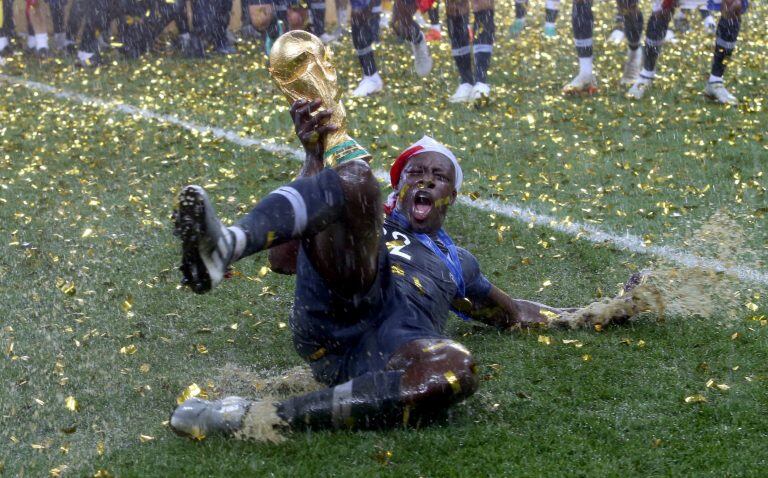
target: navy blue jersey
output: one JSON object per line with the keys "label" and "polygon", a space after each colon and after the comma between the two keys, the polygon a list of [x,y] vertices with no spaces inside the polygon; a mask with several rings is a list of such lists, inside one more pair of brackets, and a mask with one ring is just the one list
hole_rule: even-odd
{"label": "navy blue jersey", "polygon": [[[410,230],[402,227],[395,221],[387,218],[384,223],[383,237],[389,254],[393,281],[411,307],[415,308],[424,317],[432,321],[435,330],[443,331],[453,300],[462,298],[457,296],[457,285],[450,275],[449,269],[439,257],[417,239]],[[486,298],[492,285],[481,272],[476,258],[465,249],[457,247],[465,288],[465,297],[471,301]]]}
{"label": "navy blue jersey", "polygon": [[[351,298],[338,296],[313,267],[302,244],[298,255],[295,300],[290,322],[296,350],[310,365],[317,380],[328,385],[340,383],[370,371],[383,370],[392,354],[406,343],[419,339],[444,339],[444,328],[451,304],[457,295],[457,286],[450,276],[448,268],[434,252],[420,243],[410,232],[387,219],[384,227],[378,261],[378,272],[375,282],[367,292]],[[470,300],[487,297],[491,285],[481,273],[476,259],[468,251],[458,248],[458,254],[464,280],[465,294]]]}

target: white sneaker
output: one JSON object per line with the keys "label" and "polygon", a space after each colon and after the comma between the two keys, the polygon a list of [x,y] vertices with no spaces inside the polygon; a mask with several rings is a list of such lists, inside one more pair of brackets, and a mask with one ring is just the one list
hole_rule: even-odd
{"label": "white sneaker", "polygon": [[490,87],[488,84],[477,82],[472,89],[470,96],[470,100],[474,101],[478,101],[480,100],[485,101],[489,99],[490,93]]}
{"label": "white sneaker", "polygon": [[381,30],[385,30],[389,28],[390,20],[390,14],[386,12],[382,12],[380,15],[379,24],[379,26]]}
{"label": "white sneaker", "polygon": [[426,77],[430,72],[433,65],[433,61],[429,51],[429,48],[424,37],[422,35],[421,41],[416,44],[411,43],[411,46],[414,58],[414,65],[417,75],[421,77]]}
{"label": "white sneaker", "polygon": [[708,34],[713,35],[716,33],[717,27],[717,23],[712,15],[708,15],[703,21],[703,25],[705,29],[705,30]]}
{"label": "white sneaker", "polygon": [[461,83],[458,87],[452,96],[450,96],[448,101],[452,103],[459,103],[472,101],[473,85],[468,83]]}
{"label": "white sneaker", "polygon": [[628,91],[627,94],[631,99],[640,100],[643,98],[647,90],[651,87],[653,80],[649,78],[639,77]]}
{"label": "white sneaker", "polygon": [[614,44],[619,44],[623,43],[625,39],[625,35],[623,31],[619,29],[614,29],[611,33],[608,38],[608,41]]}
{"label": "white sneaker", "polygon": [[722,82],[715,82],[713,83],[708,83],[705,89],[704,94],[711,99],[723,104],[736,105],[738,104],[738,99],[727,90]]}
{"label": "white sneaker", "polygon": [[640,62],[642,57],[640,48],[633,50],[628,50],[627,57],[624,67],[623,75],[620,81],[620,84],[626,86],[633,85],[639,77],[640,71]]}
{"label": "white sneaker", "polygon": [[383,90],[383,81],[378,72],[370,76],[364,76],[356,89],[352,92],[352,96],[357,97],[366,97],[381,91]]}
{"label": "white sneaker", "polygon": [[670,29],[667,29],[664,39],[664,43],[677,43],[678,41],[676,37],[674,32]]}
{"label": "white sneaker", "polygon": [[591,95],[597,93],[598,89],[596,79],[594,75],[595,74],[585,75],[580,74],[571,80],[571,82],[564,86],[563,93],[569,95]]}

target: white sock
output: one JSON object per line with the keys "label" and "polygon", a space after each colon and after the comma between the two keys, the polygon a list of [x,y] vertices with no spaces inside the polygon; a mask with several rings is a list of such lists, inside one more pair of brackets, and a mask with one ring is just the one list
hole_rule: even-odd
{"label": "white sock", "polygon": [[640,81],[645,82],[649,82],[655,77],[655,73],[654,71],[650,71],[643,68],[640,74],[639,82]]}
{"label": "white sock", "polygon": [[231,259],[231,263],[237,261],[242,255],[247,243],[247,237],[243,229],[237,226],[232,226],[227,228],[226,228],[234,234],[235,238],[233,246],[234,246],[233,255]]}
{"label": "white sock", "polygon": [[94,53],[91,53],[80,50],[77,54],[77,58],[82,62],[86,62],[91,59],[94,55]]}
{"label": "white sock", "polygon": [[37,50],[46,49],[48,48],[48,34],[46,33],[35,34],[35,46]]}
{"label": "white sock", "polygon": [[4,50],[9,45],[9,41],[7,37],[3,36],[4,37],[0,37],[0,52]]}
{"label": "white sock", "polygon": [[27,47],[30,49],[35,49],[36,47],[36,36],[34,35],[27,35]]}
{"label": "white sock", "polygon": [[711,74],[708,80],[708,83],[723,83],[723,78],[712,75]]}
{"label": "white sock", "polygon": [[579,76],[585,76],[592,75],[593,71],[593,57],[579,57]]}
{"label": "white sock", "polygon": [[180,36],[180,38],[184,41],[189,41],[191,37],[190,34],[191,33],[182,33]]}
{"label": "white sock", "polygon": [[555,23],[551,22],[545,22],[545,28],[550,29],[555,29],[556,25]]}
{"label": "white sock", "polygon": [[439,24],[432,24],[431,26],[430,24],[430,29],[437,31],[441,31],[441,25]]}

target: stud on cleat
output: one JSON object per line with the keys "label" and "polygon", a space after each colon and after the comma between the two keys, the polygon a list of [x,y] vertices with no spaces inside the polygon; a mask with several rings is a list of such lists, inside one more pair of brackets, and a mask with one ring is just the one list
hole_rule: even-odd
{"label": "stud on cleat", "polygon": [[179,268],[183,276],[181,283],[197,293],[207,292],[224,278],[230,263],[234,260],[235,244],[235,234],[223,226],[217,216],[204,189],[198,186],[185,186],[179,196],[178,210],[174,212],[174,234],[182,240],[182,262]]}

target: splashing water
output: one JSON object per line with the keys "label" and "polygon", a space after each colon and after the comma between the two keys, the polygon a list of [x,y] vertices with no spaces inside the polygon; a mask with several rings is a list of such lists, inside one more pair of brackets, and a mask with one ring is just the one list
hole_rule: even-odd
{"label": "splashing water", "polygon": [[[738,316],[740,299],[745,286],[736,278],[727,274],[700,267],[683,268],[659,259],[644,272],[641,282],[627,293],[615,298],[598,301],[576,310],[550,319],[549,325],[569,328],[599,327],[612,323],[622,322],[640,313],[649,312],[661,317],[668,316],[682,318],[696,316],[708,319],[717,317],[733,322]],[[747,235],[743,227],[725,211],[717,211],[685,242],[690,252],[700,256],[713,258],[727,265],[731,265],[745,259],[754,261],[757,254],[747,248]]]}

